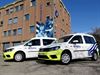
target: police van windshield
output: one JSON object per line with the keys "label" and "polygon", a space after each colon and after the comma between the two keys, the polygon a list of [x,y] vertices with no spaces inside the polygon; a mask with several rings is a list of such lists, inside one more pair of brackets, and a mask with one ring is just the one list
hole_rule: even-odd
{"label": "police van windshield", "polygon": [[66,36],[61,38],[57,41],[59,43],[66,42],[74,35],[68,35],[70,36]]}

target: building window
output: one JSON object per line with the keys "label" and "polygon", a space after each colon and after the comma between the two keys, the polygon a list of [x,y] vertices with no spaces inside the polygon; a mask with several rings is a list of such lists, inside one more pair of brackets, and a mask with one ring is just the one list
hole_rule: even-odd
{"label": "building window", "polygon": [[15,29],[14,28],[13,33],[14,36],[17,35],[17,30]]}
{"label": "building window", "polygon": [[23,10],[24,6],[22,3],[20,6],[20,10]]}
{"label": "building window", "polygon": [[22,41],[22,43],[24,43],[28,41],[29,40],[26,40]]}
{"label": "building window", "polygon": [[61,36],[64,36],[65,32],[63,31],[62,30]]}
{"label": "building window", "polygon": [[7,36],[7,31],[4,31],[4,34],[2,35]]}
{"label": "building window", "polygon": [[0,18],[1,16],[1,11],[0,13]]}
{"label": "building window", "polygon": [[62,7],[62,4],[60,4],[60,7]]}
{"label": "building window", "polygon": [[47,2],[47,6],[50,6],[51,5],[50,2]]}
{"label": "building window", "polygon": [[10,43],[6,42],[8,43],[3,43],[3,50],[4,50],[10,47]]}
{"label": "building window", "polygon": [[1,25],[3,25],[3,21],[1,21]]}
{"label": "building window", "polygon": [[6,14],[9,14],[9,9],[7,9],[6,12]]}
{"label": "building window", "polygon": [[59,15],[59,13],[57,9],[55,12],[55,16],[58,17]]}
{"label": "building window", "polygon": [[3,21],[0,21],[0,27],[3,26]]}
{"label": "building window", "polygon": [[31,0],[31,6],[36,6],[36,0]]}
{"label": "building window", "polygon": [[31,33],[34,32],[35,28],[34,26],[30,26],[30,31]]}
{"label": "building window", "polygon": [[64,19],[61,20],[64,22]]}
{"label": "building window", "polygon": [[19,11],[19,6],[16,6],[15,9],[16,12]]}
{"label": "building window", "polygon": [[22,34],[22,28],[18,28],[18,29],[17,33],[20,34]]}
{"label": "building window", "polygon": [[13,23],[16,24],[18,23],[18,17],[16,17],[13,19]]}
{"label": "building window", "polygon": [[13,42],[13,46],[17,46],[22,44],[21,43],[20,41],[15,41],[17,42]]}
{"label": "building window", "polygon": [[11,17],[8,21],[8,24],[12,24],[12,19]]}
{"label": "building window", "polygon": [[13,13],[14,9],[12,8],[10,8],[9,11],[9,13]]}
{"label": "building window", "polygon": [[29,20],[30,18],[30,14],[26,14],[25,16],[25,20]]}
{"label": "building window", "polygon": [[8,36],[12,35],[11,34],[11,30],[8,30]]}

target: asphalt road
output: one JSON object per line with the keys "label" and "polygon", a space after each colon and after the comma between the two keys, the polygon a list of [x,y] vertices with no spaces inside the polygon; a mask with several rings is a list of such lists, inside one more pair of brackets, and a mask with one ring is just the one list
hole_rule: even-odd
{"label": "asphalt road", "polygon": [[62,64],[58,62],[54,62],[42,63],[35,60],[37,59],[30,59],[23,62],[18,62],[10,61],[4,62],[1,56],[0,57],[0,75],[100,75],[100,57],[98,61],[91,61],[87,59],[80,60],[76,60],[72,61],[69,65],[62,65]]}

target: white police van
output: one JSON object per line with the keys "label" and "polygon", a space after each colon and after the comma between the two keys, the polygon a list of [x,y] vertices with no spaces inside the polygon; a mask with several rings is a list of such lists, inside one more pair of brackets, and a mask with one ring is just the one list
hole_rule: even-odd
{"label": "white police van", "polygon": [[9,60],[14,59],[16,61],[21,61],[25,59],[26,58],[37,58],[38,56],[38,52],[40,48],[41,47],[46,46],[50,44],[54,41],[56,40],[56,38],[42,37],[37,37],[33,38],[30,40],[21,45],[17,46],[15,46],[8,48],[5,50],[4,51],[3,56],[4,60]]}
{"label": "white police van", "polygon": [[89,57],[93,60],[97,60],[98,59],[98,55],[99,51],[97,47],[97,44],[95,39],[92,35],[81,33],[77,33],[73,34],[70,34],[61,38],[54,43],[53,43],[50,45],[46,47],[40,49],[38,57],[39,59],[44,60],[59,61],[60,61],[64,64],[66,64],[71,63],[69,62],[73,59],[85,58]]}

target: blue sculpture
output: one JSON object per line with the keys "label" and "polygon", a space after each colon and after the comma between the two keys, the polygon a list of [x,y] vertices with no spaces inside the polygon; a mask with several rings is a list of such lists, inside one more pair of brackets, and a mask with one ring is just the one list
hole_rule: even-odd
{"label": "blue sculpture", "polygon": [[37,22],[36,29],[36,36],[39,37],[53,37],[53,25],[54,23],[52,17],[51,19],[49,15],[46,19],[45,25],[44,23],[41,23]]}

